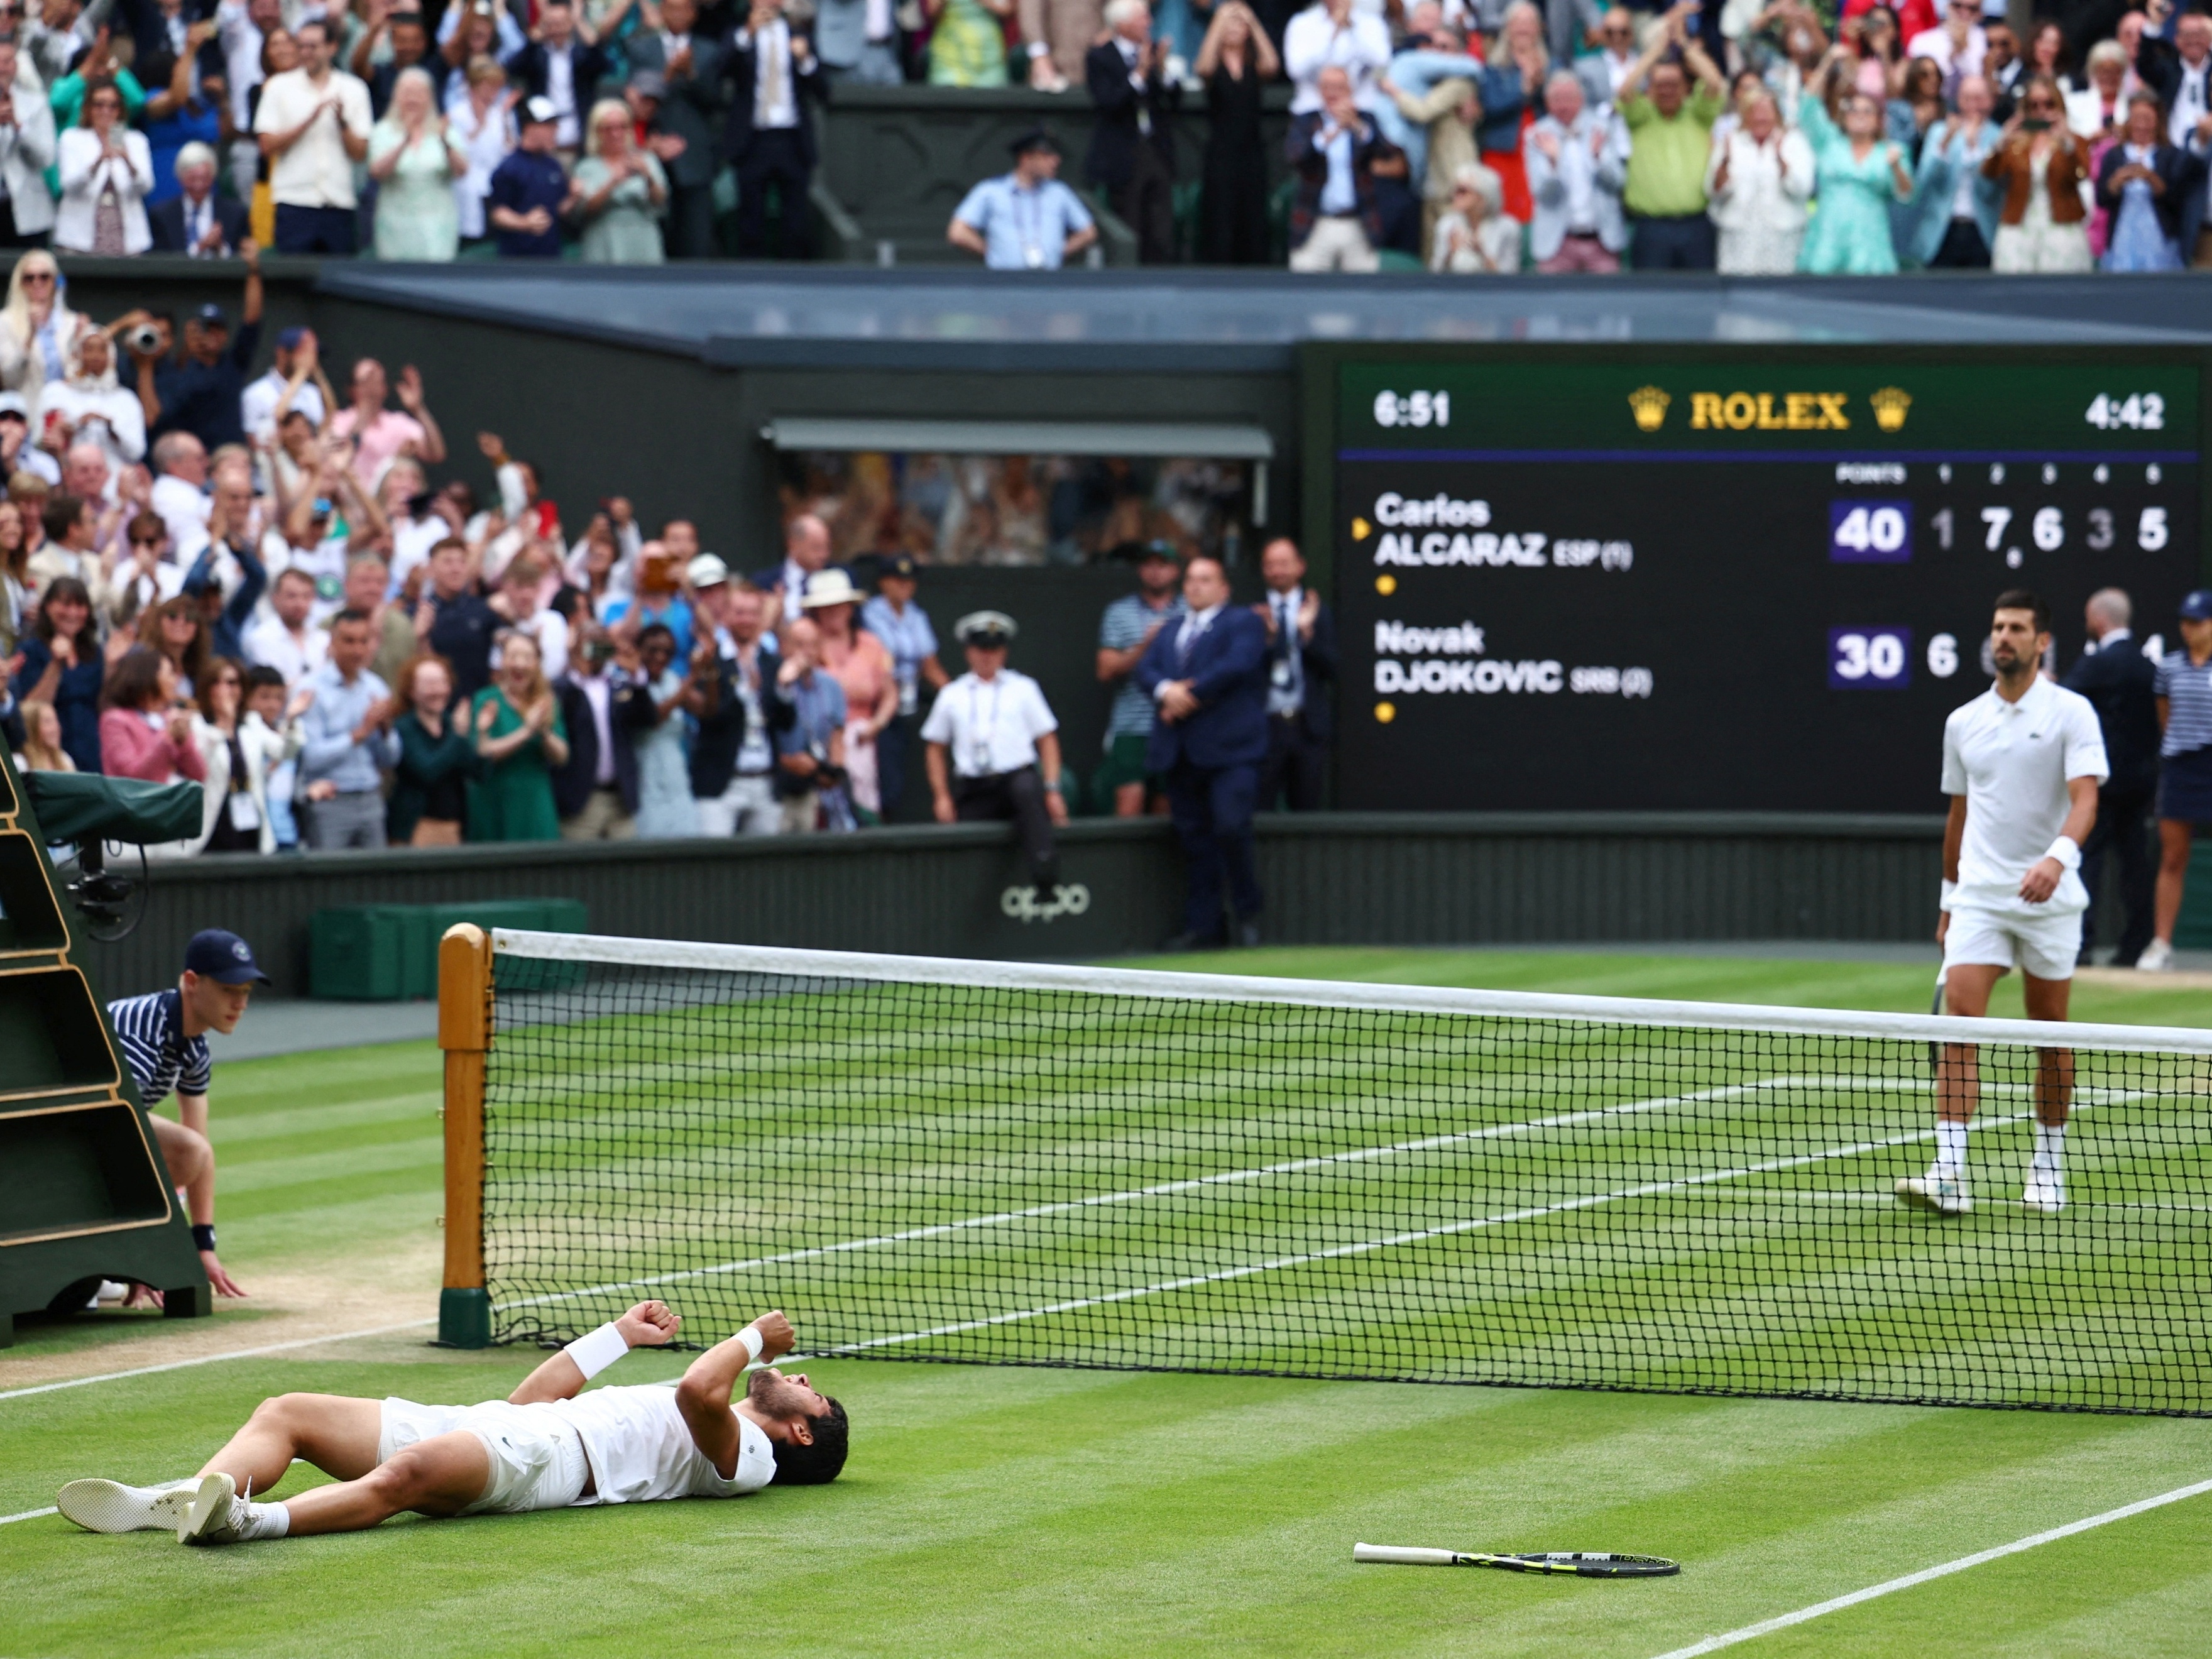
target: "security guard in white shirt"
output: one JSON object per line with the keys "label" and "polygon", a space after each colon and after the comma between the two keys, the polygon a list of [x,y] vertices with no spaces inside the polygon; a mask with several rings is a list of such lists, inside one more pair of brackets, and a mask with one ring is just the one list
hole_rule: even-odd
{"label": "security guard in white shirt", "polygon": [[1017,629],[1013,619],[997,611],[981,611],[959,618],[954,632],[963,645],[969,671],[940,691],[921,732],[936,820],[940,823],[1013,820],[1018,830],[1032,883],[1048,890],[1054,884],[1057,871],[1052,826],[1066,823],[1067,813],[1060,790],[1061,761],[1055,720],[1035,680],[1006,667],[1007,647]]}
{"label": "security guard in white shirt", "polygon": [[[1944,947],[1945,995],[1950,1014],[1985,1015],[1995,981],[2016,964],[2022,971],[2025,1009],[2030,1019],[2064,1021],[2087,896],[2080,877],[2081,850],[2095,821],[2099,787],[2110,773],[2100,726],[2093,705],[2039,673],[2050,644],[2050,613],[2045,600],[2025,590],[2011,590],[1996,599],[1990,641],[1996,679],[1990,690],[1952,714],[1945,728],[1942,787],[1951,797],[1937,939]],[[1948,1044],[1937,1070],[1936,1156],[1926,1176],[1897,1182],[1899,1200],[1948,1216],[1972,1209],[1966,1176],[1968,1130],[1979,1098],[1978,1053],[1972,1044]],[[2063,1152],[2075,1070],[2072,1050],[2053,1047],[2036,1051],[2034,1151],[2021,1200],[2027,1209],[2053,1215],[2064,1208]]]}

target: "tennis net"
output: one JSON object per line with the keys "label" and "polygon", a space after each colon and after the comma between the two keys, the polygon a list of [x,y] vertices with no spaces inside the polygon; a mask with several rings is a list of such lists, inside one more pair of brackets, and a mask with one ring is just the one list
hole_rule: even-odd
{"label": "tennis net", "polygon": [[[493,1030],[483,1081],[482,1259],[494,1340],[561,1341],[656,1296],[710,1340],[772,1305],[791,1311],[810,1355],[2207,1414],[2212,1406],[2212,1032],[1533,995],[717,946],[501,931],[491,936]],[[1966,1213],[1907,1207],[1894,1188],[1930,1164],[1939,1068],[1975,1099]],[[2022,1205],[2039,1112],[2069,1103],[2061,1212]]]}

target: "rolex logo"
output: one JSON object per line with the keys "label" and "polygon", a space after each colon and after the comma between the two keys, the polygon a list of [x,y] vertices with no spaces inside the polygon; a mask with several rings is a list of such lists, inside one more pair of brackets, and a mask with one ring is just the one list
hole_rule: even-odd
{"label": "rolex logo", "polygon": [[1667,410],[1672,400],[1668,393],[1656,386],[1645,386],[1627,395],[1638,428],[1645,432],[1657,432],[1663,423]]}
{"label": "rolex logo", "polygon": [[1913,398],[1906,392],[1896,387],[1884,387],[1873,392],[1869,398],[1879,429],[1886,433],[1893,433],[1900,430],[1905,423]]}

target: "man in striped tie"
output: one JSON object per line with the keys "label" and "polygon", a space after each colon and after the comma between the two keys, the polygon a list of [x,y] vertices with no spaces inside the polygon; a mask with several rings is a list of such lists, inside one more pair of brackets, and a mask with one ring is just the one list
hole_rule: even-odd
{"label": "man in striped tie", "polygon": [[1336,674],[1337,652],[1334,620],[1317,592],[1304,589],[1305,562],[1295,541],[1279,537],[1266,544],[1260,566],[1267,594],[1255,608],[1268,633],[1267,747],[1259,775],[1259,810],[1273,810],[1280,803],[1294,811],[1318,811],[1323,805],[1324,769],[1331,732],[1330,688]]}

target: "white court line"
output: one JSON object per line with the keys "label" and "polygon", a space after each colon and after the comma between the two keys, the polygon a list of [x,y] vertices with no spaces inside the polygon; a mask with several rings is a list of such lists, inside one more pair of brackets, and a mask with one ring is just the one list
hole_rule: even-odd
{"label": "white court line", "polygon": [[58,1510],[54,1505],[0,1516],[0,1526],[57,1514]]}
{"label": "white court line", "polygon": [[1185,1179],[917,1227],[891,1233],[497,1304],[495,1311],[542,1305],[727,1274],[948,1235],[960,1231],[1320,1169],[1489,1139],[1784,1088],[1840,1089],[1895,1092],[1926,1089],[1926,1083],[1910,1079],[1786,1077],[1765,1079],[1570,1113]]}
{"label": "white court line", "polygon": [[1661,1656],[1658,1659],[1692,1659],[1904,1589],[2212,1491],[2212,1481],[2207,1480],[2014,1541],[1929,1568],[1701,1641]]}
{"label": "white court line", "polygon": [[215,1363],[281,1352],[324,1343],[365,1338],[434,1325],[436,1319],[424,1319],[373,1328],[295,1340],[106,1373],[93,1375],[0,1391],[0,1401],[82,1387],[100,1382],[173,1371]]}
{"label": "white court line", "polygon": [[[858,1352],[1216,1283],[1596,1206],[1620,1200],[1683,1190],[1934,1139],[1936,1129],[1930,1127],[1808,1153],[1671,1180],[1645,1183],[1386,1237],[1094,1296],[816,1351],[810,1358],[826,1358]],[[2017,1122],[2029,1115],[2026,1113],[1984,1121],[1989,1124]]]}

